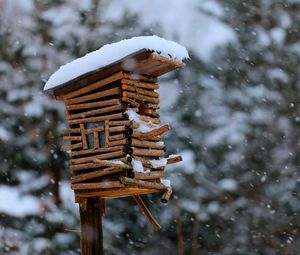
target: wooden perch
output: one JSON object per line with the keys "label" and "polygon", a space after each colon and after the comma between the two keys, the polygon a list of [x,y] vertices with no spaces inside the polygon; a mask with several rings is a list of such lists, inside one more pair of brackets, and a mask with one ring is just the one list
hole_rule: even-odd
{"label": "wooden perch", "polygon": [[163,203],[167,203],[169,200],[171,196],[172,192],[172,188],[170,187],[168,187],[163,194],[161,198],[161,202]]}
{"label": "wooden perch", "polygon": [[[138,131],[133,131],[132,136],[134,138],[141,140],[145,140],[146,138],[144,137],[144,133],[142,133]],[[162,141],[162,137],[161,136],[158,136],[154,137],[149,137],[146,139],[150,141],[157,142]]]}
{"label": "wooden perch", "polygon": [[147,133],[143,133],[143,137],[145,138],[149,138],[154,137],[160,135],[161,135],[166,132],[170,129],[168,124],[166,124],[162,126]]}
{"label": "wooden perch", "polygon": [[133,195],[135,202],[136,202],[138,206],[149,221],[153,227],[155,231],[159,231],[161,228],[161,227],[149,210],[145,204],[144,203],[142,199],[139,195],[135,195],[134,197]]}
{"label": "wooden perch", "polygon": [[182,161],[182,157],[179,155],[175,155],[177,156],[172,156],[167,159],[167,164],[172,164],[177,163],[181,161]]}
{"label": "wooden perch", "polygon": [[76,183],[84,181],[89,180],[103,176],[104,176],[116,173],[123,172],[124,170],[119,168],[109,167],[108,168],[100,170],[95,171],[93,172],[82,174],[75,176],[71,177],[71,184]]}

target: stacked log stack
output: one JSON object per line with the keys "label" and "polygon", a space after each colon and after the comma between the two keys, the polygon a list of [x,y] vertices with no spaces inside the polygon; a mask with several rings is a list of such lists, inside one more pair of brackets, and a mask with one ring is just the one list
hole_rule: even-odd
{"label": "stacked log stack", "polygon": [[156,78],[145,75],[135,75],[121,71],[109,77],[93,83],[80,89],[64,94],[61,98],[66,104],[68,128],[64,130],[64,140],[70,143],[62,148],[70,154],[70,166],[73,173],[71,180],[71,186],[75,193],[77,200],[86,197],[117,198],[117,197],[134,196],[162,191],[163,193],[161,201],[165,203],[169,200],[172,191],[167,180],[162,179],[166,176],[165,166],[180,161],[180,156],[164,158],[166,149],[162,140],[163,136],[169,129],[168,124],[161,124],[157,111],[159,107],[159,95],[156,91],[159,87]]}

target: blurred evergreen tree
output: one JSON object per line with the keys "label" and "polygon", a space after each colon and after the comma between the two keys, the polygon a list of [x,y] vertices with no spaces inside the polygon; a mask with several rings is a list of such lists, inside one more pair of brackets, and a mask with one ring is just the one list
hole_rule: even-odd
{"label": "blurred evergreen tree", "polygon": [[[299,229],[298,213],[299,175],[297,169],[299,165],[299,107],[297,98],[299,94],[299,49],[298,45],[299,35],[299,3],[292,1],[281,3],[270,1],[222,1],[226,14],[224,21],[236,30],[236,41],[225,49],[218,50],[209,63],[196,62],[194,55],[185,76],[180,80],[180,84],[184,84],[181,99],[176,110],[180,117],[177,129],[184,131],[176,134],[177,140],[172,139],[174,144],[181,144],[193,152],[195,156],[196,167],[194,172],[182,176],[181,183],[178,187],[181,206],[191,214],[194,208],[186,208],[186,200],[198,204],[200,225],[197,233],[198,239],[195,244],[200,254],[296,254],[300,244],[296,237]],[[183,217],[185,226],[191,226],[190,217]],[[186,227],[186,231],[190,236],[193,230]],[[195,187],[193,192],[182,187]],[[186,252],[191,245],[187,239]]]}

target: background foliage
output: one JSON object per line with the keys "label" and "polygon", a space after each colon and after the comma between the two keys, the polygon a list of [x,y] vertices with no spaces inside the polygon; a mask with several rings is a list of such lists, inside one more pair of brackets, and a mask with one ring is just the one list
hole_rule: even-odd
{"label": "background foliage", "polygon": [[147,203],[165,229],[155,234],[130,198],[110,201],[104,223],[106,254],[272,254],[296,254],[300,248],[299,235],[300,188],[299,165],[300,86],[299,75],[300,46],[299,41],[300,5],[298,1],[288,0],[280,2],[268,0],[234,1],[180,1],[140,1],[134,4],[129,1],[88,1],[32,0],[20,1],[0,1],[0,219],[0,254],[79,254],[78,226],[78,211],[68,184],[69,173],[66,156],[60,151],[61,138],[60,133],[65,124],[63,106],[42,93],[44,82],[59,66],[107,43],[137,35],[155,34],[180,42],[188,47],[191,59],[187,63],[187,68],[161,79],[162,117],[174,127],[166,139],[169,153],[181,153],[185,159],[182,164],[170,168],[169,174],[175,191],[172,201],[167,206],[159,205],[157,196],[148,197]]}

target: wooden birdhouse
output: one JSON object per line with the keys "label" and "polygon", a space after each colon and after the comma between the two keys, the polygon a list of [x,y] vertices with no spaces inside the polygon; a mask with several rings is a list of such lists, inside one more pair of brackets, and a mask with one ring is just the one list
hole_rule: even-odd
{"label": "wooden birdhouse", "polygon": [[154,36],[152,37],[138,37],[105,46],[99,50],[88,54],[62,67],[50,78],[45,87],[46,92],[51,92],[56,99],[64,102],[66,109],[66,116],[68,127],[63,132],[63,140],[69,144],[63,146],[63,150],[68,151],[70,158],[70,167],[72,172],[71,187],[75,193],[76,201],[80,202],[83,198],[96,197],[104,199],[110,199],[158,192],[162,193],[161,201],[165,203],[169,200],[172,190],[166,178],[165,166],[180,161],[180,156],[165,157],[166,148],[163,142],[163,136],[169,129],[169,125],[162,123],[158,112],[161,100],[158,93],[158,77],[171,71],[185,66],[182,60],[188,57],[186,50],[178,44]]}

